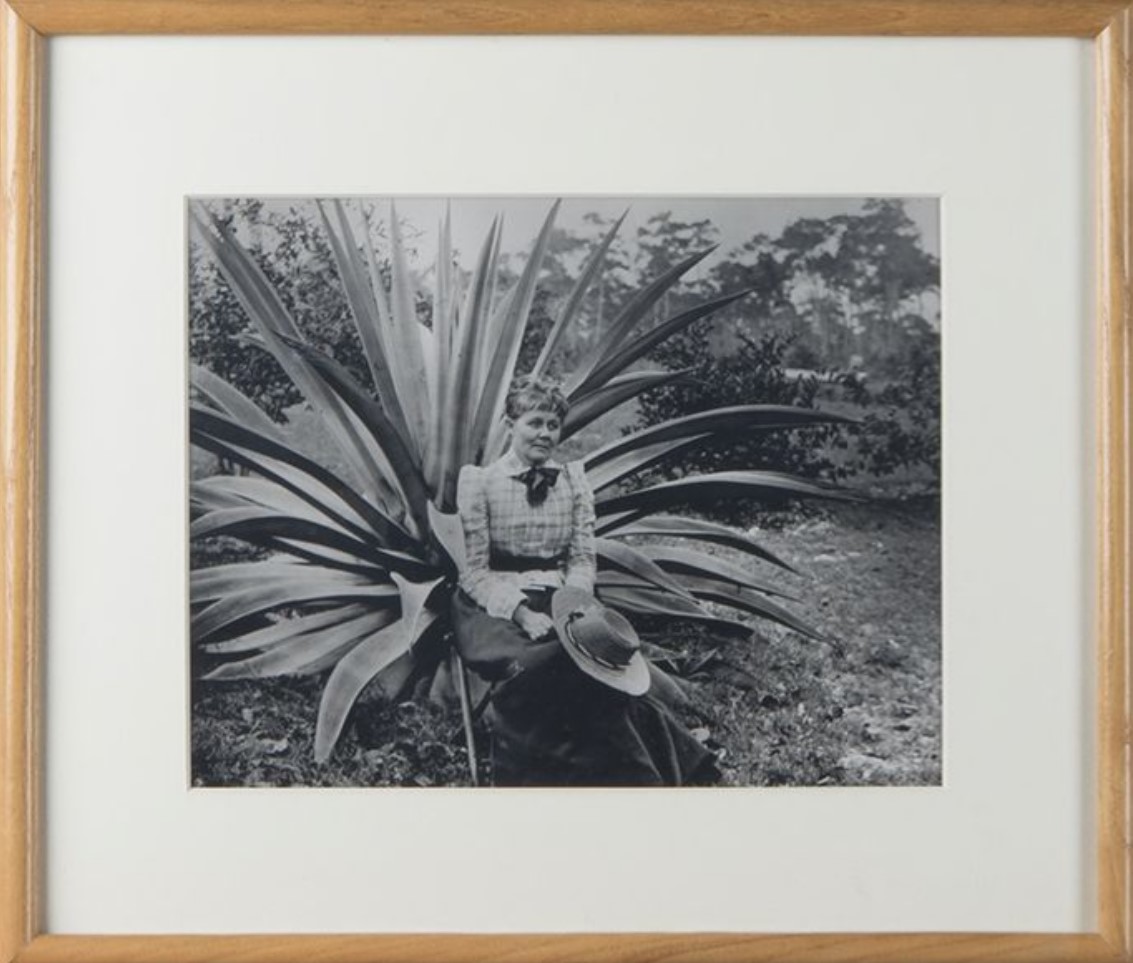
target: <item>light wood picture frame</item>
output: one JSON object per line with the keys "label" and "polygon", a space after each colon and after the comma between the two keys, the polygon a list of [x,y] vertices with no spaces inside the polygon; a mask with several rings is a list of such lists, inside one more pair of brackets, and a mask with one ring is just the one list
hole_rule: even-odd
{"label": "light wood picture frame", "polygon": [[[1133,960],[1130,926],[1129,749],[1129,477],[1130,173],[1130,28],[1133,6],[1125,0],[655,0],[446,0],[442,4],[407,0],[0,0],[0,170],[3,180],[0,256],[0,430],[3,475],[0,672],[0,962],[140,961],[517,961],[591,960],[740,961],[1101,961]],[[1096,657],[1096,932],[1079,934],[710,934],[222,936],[56,936],[43,932],[41,678],[44,544],[42,535],[43,491],[43,142],[45,41],[55,34],[191,34],[707,34],[1074,37],[1091,39],[1096,47],[1096,362],[1094,368],[1097,446],[1095,647]]]}

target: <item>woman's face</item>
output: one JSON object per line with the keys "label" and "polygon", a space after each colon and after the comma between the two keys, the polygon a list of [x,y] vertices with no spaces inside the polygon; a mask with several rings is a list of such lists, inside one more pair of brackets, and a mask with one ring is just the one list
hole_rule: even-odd
{"label": "woman's face", "polygon": [[526,412],[511,422],[512,435],[511,450],[528,465],[540,465],[548,459],[559,441],[562,427],[560,417],[552,411],[538,409]]}

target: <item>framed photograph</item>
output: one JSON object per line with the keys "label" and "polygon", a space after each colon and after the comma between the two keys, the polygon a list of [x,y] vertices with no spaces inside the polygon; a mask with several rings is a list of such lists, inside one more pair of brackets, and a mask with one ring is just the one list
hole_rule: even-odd
{"label": "framed photograph", "polygon": [[[191,522],[193,786],[610,786],[939,785],[941,781],[939,204],[936,198],[268,198],[191,198],[189,349],[193,369]],[[806,614],[788,600],[803,557],[814,572]],[[368,428],[362,446],[336,414],[342,404]],[[874,553],[901,561],[854,572],[854,561]],[[871,624],[905,623],[901,641]],[[797,506],[808,499],[827,505],[820,516]],[[276,699],[266,679],[291,679]]]}
{"label": "framed photograph", "polygon": [[5,520],[3,959],[44,959],[1130,959],[1128,884],[1128,8],[1118,3],[867,4],[565,5],[459,3],[428,19],[414,5],[101,3],[81,9],[48,0],[3,8]]}

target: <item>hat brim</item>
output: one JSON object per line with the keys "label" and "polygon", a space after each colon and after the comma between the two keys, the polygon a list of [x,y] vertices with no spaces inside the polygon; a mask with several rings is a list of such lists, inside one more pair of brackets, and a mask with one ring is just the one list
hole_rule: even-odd
{"label": "hat brim", "polygon": [[568,618],[572,613],[582,610],[602,608],[602,604],[589,593],[577,588],[569,586],[557,590],[552,597],[551,613],[557,635],[562,647],[575,664],[585,673],[603,684],[633,696],[639,696],[648,691],[651,684],[651,677],[647,663],[640,651],[635,653],[624,668],[610,668],[595,661],[579,649],[569,637],[566,627]]}

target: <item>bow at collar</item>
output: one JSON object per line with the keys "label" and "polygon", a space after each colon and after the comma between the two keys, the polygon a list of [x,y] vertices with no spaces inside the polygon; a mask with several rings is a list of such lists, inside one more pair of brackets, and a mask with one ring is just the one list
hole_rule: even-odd
{"label": "bow at collar", "polygon": [[526,487],[526,495],[528,504],[535,506],[541,505],[546,499],[550,489],[556,484],[560,472],[560,468],[545,466],[532,466],[516,476]]}

